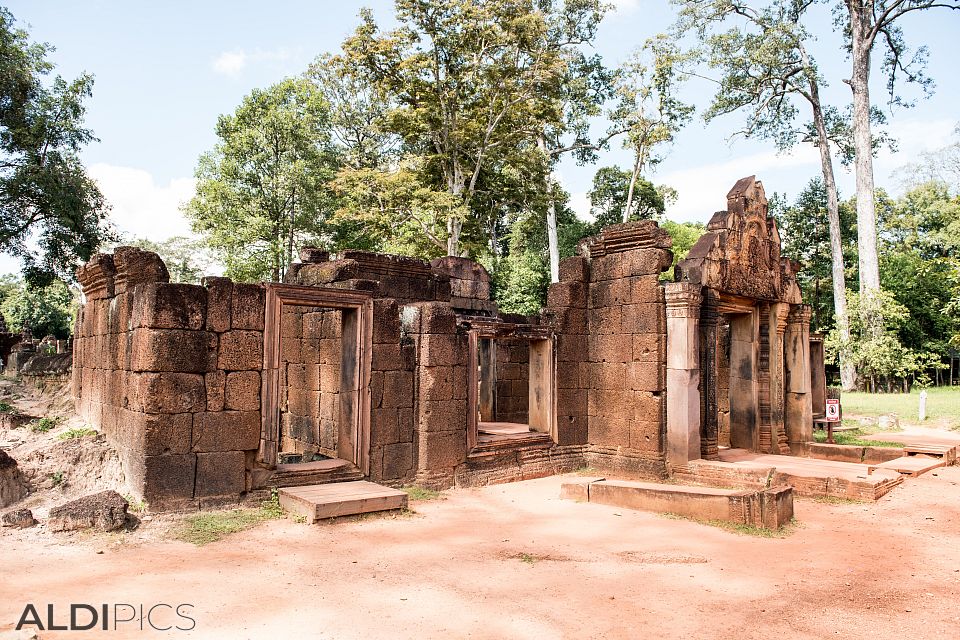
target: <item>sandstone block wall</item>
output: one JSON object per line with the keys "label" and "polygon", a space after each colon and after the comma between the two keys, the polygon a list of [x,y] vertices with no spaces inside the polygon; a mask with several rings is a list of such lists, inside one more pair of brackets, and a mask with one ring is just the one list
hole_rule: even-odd
{"label": "sandstone block wall", "polygon": [[177,509],[235,499],[250,486],[247,461],[259,445],[264,292],[262,286],[235,284],[223,278],[207,279],[206,286],[170,284],[165,266],[155,254],[121,246],[111,255],[98,255],[77,273],[88,302],[79,310],[76,324],[72,383],[78,411],[86,420],[102,428],[119,453],[130,489],[157,509]]}

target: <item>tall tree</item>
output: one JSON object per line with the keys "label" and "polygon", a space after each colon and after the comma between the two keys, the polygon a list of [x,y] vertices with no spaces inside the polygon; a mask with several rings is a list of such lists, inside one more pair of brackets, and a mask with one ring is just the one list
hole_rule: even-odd
{"label": "tall tree", "polygon": [[[702,42],[702,53],[708,65],[722,72],[716,93],[704,116],[707,122],[719,116],[743,110],[747,111],[747,122],[736,134],[772,139],[782,151],[804,138],[819,149],[829,231],[833,294],[836,322],[841,344],[849,344],[850,336],[838,196],[830,144],[847,130],[837,110],[821,103],[820,88],[824,81],[807,47],[807,41],[812,37],[803,24],[811,3],[776,0],[760,5],[739,0],[673,0],[682,7],[678,24],[681,31],[694,31]],[[841,347],[841,383],[844,389],[854,389],[856,372]],[[811,123],[806,137],[796,125],[798,110],[795,98],[810,108]]]}
{"label": "tall tree", "polygon": [[[865,296],[881,288],[877,247],[877,229],[873,167],[873,140],[871,132],[871,103],[869,84],[873,49],[878,40],[885,49],[883,67],[887,75],[887,85],[891,102],[899,102],[895,97],[894,92],[899,76],[905,76],[906,81],[920,83],[926,90],[931,86],[930,80],[923,75],[922,63],[925,59],[926,49],[920,47],[911,60],[907,60],[908,51],[899,24],[900,19],[908,13],[934,8],[960,9],[960,0],[844,0],[838,7],[838,14],[842,15],[841,6],[846,9],[846,20],[841,20],[847,40],[852,64],[851,76],[847,81],[853,94],[853,138],[855,150],[857,221],[860,283],[861,291]],[[880,309],[882,305],[862,305],[867,309]]]}
{"label": "tall tree", "polygon": [[544,185],[547,196],[547,228],[550,276],[551,282],[559,282],[559,266],[560,252],[557,229],[557,204],[552,194],[556,180],[551,168],[565,155],[572,155],[578,164],[595,161],[599,150],[604,149],[611,138],[622,133],[623,129],[613,129],[597,140],[592,140],[590,134],[591,119],[601,114],[603,103],[612,96],[614,74],[603,66],[600,55],[586,56],[582,48],[593,43],[596,33],[607,7],[597,0],[583,0],[579,2],[549,2],[541,5],[548,15],[548,46],[558,51],[564,67],[562,73],[555,75],[556,85],[548,93],[555,106],[546,114],[544,130],[538,138],[538,146],[552,171]]}
{"label": "tall tree", "polygon": [[521,147],[542,133],[547,98],[543,90],[557,85],[556,78],[565,70],[560,50],[550,44],[550,26],[545,12],[537,10],[531,0],[491,0],[483,3],[460,0],[396,0],[396,15],[400,28],[382,34],[368,11],[362,12],[362,23],[344,43],[344,54],[350,63],[361,66],[393,106],[386,120],[388,128],[402,136],[407,152],[425,158],[424,169],[434,178],[437,188],[446,192],[462,203],[446,220],[447,254],[458,256],[464,254],[462,231],[484,169],[494,164],[497,153]]}
{"label": "tall tree", "polygon": [[587,194],[591,207],[590,212],[594,219],[594,232],[599,232],[603,227],[621,222],[632,183],[634,200],[630,207],[632,212],[630,219],[656,219],[665,212],[665,200],[662,192],[666,187],[656,187],[649,181],[643,178],[634,179],[632,172],[623,170],[617,167],[601,167],[594,175],[591,189]]}
{"label": "tall tree", "polygon": [[644,170],[654,167],[664,160],[663,149],[671,144],[676,134],[692,117],[694,107],[683,102],[677,96],[678,88],[687,77],[684,71],[685,57],[670,37],[661,34],[648,40],[638,52],[619,70],[616,87],[617,103],[608,115],[614,130],[621,129],[627,133],[623,146],[632,152],[634,159],[626,201],[621,218],[625,222],[632,218],[637,182]]}
{"label": "tall tree", "polygon": [[184,209],[195,232],[199,233],[225,266],[227,275],[240,280],[281,279],[293,255],[295,245],[302,240],[323,244],[324,220],[332,208],[327,182],[333,177],[336,166],[330,143],[326,102],[314,84],[304,79],[288,79],[264,90],[255,90],[244,99],[234,114],[220,116],[216,128],[219,141],[212,151],[201,156],[197,170],[197,193]]}
{"label": "tall tree", "polygon": [[57,75],[47,87],[43,80],[54,69],[47,56],[53,49],[49,45],[32,43],[24,30],[16,28],[13,16],[0,6],[0,251],[21,259],[25,278],[32,284],[45,287],[59,277],[70,279],[76,266],[89,258],[103,242],[112,239],[105,202],[98,188],[88,176],[77,154],[83,147],[95,139],[91,131],[83,127],[85,111],[84,100],[92,95],[93,77],[85,73],[70,83]]}

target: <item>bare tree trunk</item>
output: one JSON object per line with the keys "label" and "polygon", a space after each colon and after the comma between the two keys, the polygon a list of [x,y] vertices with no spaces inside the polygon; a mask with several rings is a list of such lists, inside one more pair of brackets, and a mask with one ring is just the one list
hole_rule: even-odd
{"label": "bare tree trunk", "polygon": [[[546,180],[544,187],[548,198],[548,203],[546,221],[550,267],[550,275],[552,283],[559,282],[559,252],[557,232],[557,222],[555,200],[553,196],[552,185],[552,177],[553,173],[551,168]],[[538,145],[545,158],[548,163],[550,162],[545,138],[542,134],[538,140]]]}
{"label": "bare tree trunk", "polygon": [[853,96],[853,129],[855,150],[856,190],[860,290],[862,295],[869,296],[880,288],[877,248],[877,239],[871,127],[869,85],[871,43],[869,39],[872,3],[862,3],[858,0],[847,0],[847,6],[850,14],[853,67],[849,82]]}
{"label": "bare tree trunk", "polygon": [[836,323],[841,340],[840,369],[842,391],[852,391],[856,386],[856,372],[849,358],[850,331],[845,283],[845,269],[843,261],[838,195],[826,129],[819,101],[818,89],[815,83],[811,83],[811,94],[814,99],[813,104],[814,123],[817,130],[822,169],[827,198],[827,210],[831,251],[831,271]]}
{"label": "bare tree trunk", "polygon": [[[462,229],[462,219],[452,216],[447,218],[447,256],[461,257],[460,237]],[[450,193],[459,198],[462,198],[464,187],[464,180],[459,169],[455,168],[452,175],[448,176],[448,186]]]}
{"label": "bare tree trunk", "polygon": [[629,186],[627,199],[622,216],[622,221],[627,223],[630,219],[632,210],[635,187],[639,175],[640,167],[640,158],[637,154]]}

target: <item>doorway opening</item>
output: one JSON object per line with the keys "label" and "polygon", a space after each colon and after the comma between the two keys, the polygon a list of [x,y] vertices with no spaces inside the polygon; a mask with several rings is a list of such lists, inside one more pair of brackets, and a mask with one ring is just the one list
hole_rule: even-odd
{"label": "doorway opening", "polygon": [[468,452],[473,455],[516,446],[537,445],[550,446],[556,442],[554,340],[549,329],[527,325],[488,324],[471,330],[469,337],[468,383],[469,387]]}
{"label": "doorway opening", "polygon": [[267,285],[264,372],[264,409],[260,456],[263,463],[277,471],[281,480],[287,475],[310,474],[368,474],[370,409],[369,392],[372,303],[369,295],[361,292],[290,285]]}

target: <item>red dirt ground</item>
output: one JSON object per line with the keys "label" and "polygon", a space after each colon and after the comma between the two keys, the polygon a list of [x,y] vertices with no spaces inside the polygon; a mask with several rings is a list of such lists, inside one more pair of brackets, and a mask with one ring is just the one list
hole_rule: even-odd
{"label": "red dirt ground", "polygon": [[412,504],[417,516],[369,518],[308,526],[289,520],[272,521],[204,547],[159,540],[114,544],[109,536],[61,538],[24,531],[0,533],[0,638],[13,627],[25,603],[192,603],[195,632],[40,633],[40,638],[108,637],[289,638],[781,638],[908,639],[960,637],[960,467],[950,467],[907,481],[875,504],[829,504],[797,500],[797,528],[783,539],[756,538],[688,521],[594,504],[581,504],[558,500],[560,477],[446,493],[447,499]]}

